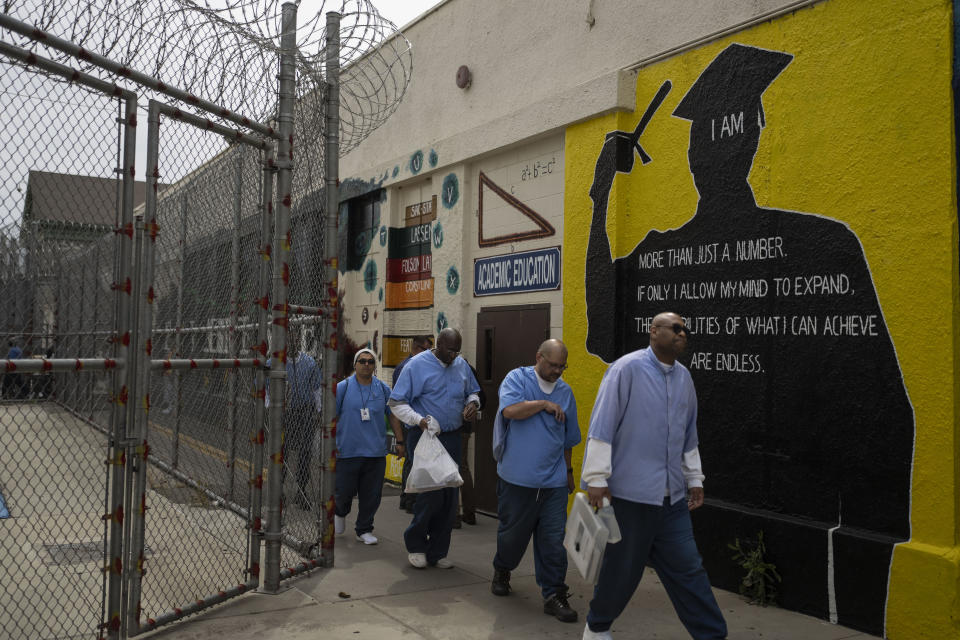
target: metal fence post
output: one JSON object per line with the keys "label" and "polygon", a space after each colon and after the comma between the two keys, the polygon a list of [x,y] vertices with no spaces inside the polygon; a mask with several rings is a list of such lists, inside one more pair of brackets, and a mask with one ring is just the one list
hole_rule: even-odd
{"label": "metal fence post", "polygon": [[[242,215],[242,178],[244,149],[239,143],[236,147],[237,157],[234,202],[234,224],[231,247],[231,290],[228,337],[230,358],[239,358],[239,338],[237,334],[238,316],[241,307],[240,300],[240,235]],[[228,374],[228,406],[227,425],[229,430],[228,455],[227,468],[229,473],[227,494],[231,502],[235,500],[235,473],[237,417],[237,382],[238,370],[231,370]]]}
{"label": "metal fence post", "polygon": [[[133,577],[133,568],[131,564],[130,549],[132,545],[133,514],[135,501],[134,488],[136,470],[139,466],[136,461],[138,406],[140,397],[138,388],[139,368],[142,359],[140,336],[142,281],[142,263],[144,236],[143,231],[143,214],[134,217],[134,253],[132,259],[132,289],[131,328],[129,341],[127,369],[127,390],[125,448],[126,471],[124,482],[125,500],[124,504],[123,571],[124,595],[128,594],[128,589]],[[121,606],[121,631],[123,638],[128,635],[128,599],[124,596]]]}
{"label": "metal fence post", "polygon": [[288,314],[287,299],[290,271],[289,260],[290,248],[289,225],[292,200],[292,182],[295,99],[296,4],[287,2],[282,7],[281,45],[278,122],[279,126],[277,192],[279,205],[276,209],[272,262],[273,293],[272,298],[273,322],[271,329],[271,342],[270,397],[268,447],[270,464],[268,474],[268,501],[265,509],[267,521],[265,560],[263,588],[268,592],[277,592],[279,588],[280,553],[283,499],[283,425],[285,400]]}
{"label": "metal fence post", "polygon": [[108,462],[110,481],[109,512],[103,517],[110,522],[108,559],[109,563],[104,570],[109,571],[106,628],[110,639],[120,638],[123,582],[123,508],[124,502],[126,411],[129,390],[127,384],[129,345],[131,320],[130,316],[132,287],[131,264],[133,249],[133,216],[137,96],[129,93],[125,98],[123,163],[121,168],[123,187],[121,224],[117,230],[120,247],[114,287],[117,292],[116,319],[117,334],[114,340],[114,353],[118,366],[113,375],[113,400],[111,414],[111,438]]}
{"label": "metal fence post", "polygon": [[[254,409],[252,443],[250,518],[250,550],[249,575],[253,578],[259,578],[261,572],[260,557],[263,528],[262,510],[263,506],[263,483],[265,428],[265,409],[264,405],[266,385],[265,367],[256,368],[255,376]],[[269,326],[270,260],[272,252],[271,234],[273,213],[273,174],[275,170],[273,147],[269,146],[263,155],[261,194],[261,217],[258,278],[257,299],[257,321],[256,342],[252,349],[266,357],[268,351],[267,338]]]}
{"label": "metal fence post", "polygon": [[[176,358],[182,358],[182,339],[184,294],[185,264],[187,237],[188,194],[184,194],[181,199],[181,223],[178,261],[179,265],[179,274],[177,282],[177,296],[176,319],[174,338],[174,350]],[[171,460],[172,467],[177,470],[179,463],[179,447],[182,407],[182,381],[183,375],[181,371],[175,371],[175,389],[176,401]]]}
{"label": "metal fence post", "polygon": [[327,12],[326,32],[327,36],[326,55],[327,96],[325,108],[325,214],[324,254],[330,321],[324,324],[325,330],[323,365],[328,382],[324,388],[321,425],[323,450],[321,454],[324,463],[321,482],[321,497],[326,495],[324,516],[318,523],[318,532],[321,542],[321,564],[326,567],[334,566],[334,514],[335,504],[334,493],[336,460],[335,437],[335,392],[339,367],[338,314],[338,242],[337,227],[339,208],[338,178],[339,136],[339,70],[340,42],[339,34],[341,15],[336,12]]}
{"label": "metal fence post", "polygon": [[137,367],[131,396],[136,396],[133,441],[135,454],[129,458],[135,474],[131,495],[132,508],[129,513],[131,524],[130,544],[127,555],[129,582],[126,628],[133,636],[140,631],[140,599],[144,566],[144,523],[146,507],[146,475],[149,450],[147,437],[150,403],[150,383],[154,289],[153,285],[156,241],[159,234],[157,219],[157,194],[159,178],[158,156],[159,136],[159,103],[151,99],[149,106],[146,169],[147,180],[143,221],[138,226],[139,239],[138,248],[142,251],[140,279],[137,289],[139,336]]}

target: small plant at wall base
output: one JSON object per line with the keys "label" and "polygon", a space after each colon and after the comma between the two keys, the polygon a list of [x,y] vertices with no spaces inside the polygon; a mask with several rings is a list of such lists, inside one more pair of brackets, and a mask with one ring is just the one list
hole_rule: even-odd
{"label": "small plant at wall base", "polygon": [[734,543],[727,546],[733,551],[733,560],[746,571],[739,584],[739,593],[748,599],[751,604],[759,604],[764,607],[776,601],[776,584],[782,581],[774,564],[766,561],[764,556],[766,551],[763,539],[763,530],[758,533],[756,545],[751,546],[750,541],[746,541],[742,544],[738,537]]}

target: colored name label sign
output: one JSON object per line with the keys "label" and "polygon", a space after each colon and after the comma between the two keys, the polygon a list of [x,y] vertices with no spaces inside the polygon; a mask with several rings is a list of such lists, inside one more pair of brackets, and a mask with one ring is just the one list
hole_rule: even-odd
{"label": "colored name label sign", "polygon": [[402,258],[422,255],[431,253],[432,227],[430,222],[413,226],[389,229],[388,258]]}
{"label": "colored name label sign", "polygon": [[428,279],[399,282],[386,282],[385,287],[385,310],[432,308],[434,299],[433,278]]}
{"label": "colored name label sign", "polygon": [[408,227],[429,222],[436,219],[437,205],[437,197],[435,194],[430,200],[405,207],[405,226]]}
{"label": "colored name label sign", "polygon": [[395,367],[411,353],[412,347],[413,336],[402,336],[388,335],[383,338],[382,344],[381,359],[383,366],[388,367]]}
{"label": "colored name label sign", "polygon": [[400,258],[387,258],[387,281],[392,282],[398,282],[412,280],[420,280],[430,278],[432,274],[432,254],[426,254]]}
{"label": "colored name label sign", "polygon": [[560,247],[553,248],[483,258],[475,260],[474,277],[474,296],[483,296],[560,289]]}

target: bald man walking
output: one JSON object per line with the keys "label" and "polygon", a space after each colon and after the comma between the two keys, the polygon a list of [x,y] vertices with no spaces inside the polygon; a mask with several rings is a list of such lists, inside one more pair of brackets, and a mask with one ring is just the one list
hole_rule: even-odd
{"label": "bald man walking", "polygon": [[571,460],[572,450],[581,440],[576,411],[576,403],[570,386],[560,378],[567,365],[567,349],[560,340],[550,339],[539,345],[534,366],[521,367],[508,372],[499,389],[499,412],[494,440],[494,455],[498,461],[498,518],[497,551],[493,561],[494,573],[491,588],[493,594],[504,597],[510,593],[510,572],[518,566],[532,536],[534,541],[535,576],[544,600],[543,611],[563,622],[575,622],[579,616],[568,604],[568,588],[565,582],[567,555],[563,546],[567,497],[575,489]]}
{"label": "bald man walking", "polygon": [[608,369],[600,385],[591,418],[581,480],[593,506],[600,507],[604,498],[611,500],[623,540],[606,548],[582,638],[586,640],[612,640],[611,625],[627,606],[648,564],[654,568],[687,632],[696,640],[720,640],[727,637],[727,626],[715,598],[694,539],[689,512],[703,505],[704,495],[697,429],[697,398],[690,372],[676,359],[685,351],[690,333],[682,316],[668,311],[655,316],[650,327],[650,346],[618,358]]}
{"label": "bald man walking", "polygon": [[[454,328],[445,328],[438,335],[436,347],[413,357],[403,370],[390,396],[389,405],[393,414],[407,426],[406,441],[410,451],[415,451],[421,435],[429,426],[428,417],[433,417],[439,425],[438,439],[454,461],[459,464],[461,449],[461,426],[463,422],[473,420],[480,405],[479,385],[465,360],[459,356],[463,338]],[[414,506],[414,517],[404,536],[410,564],[417,568],[434,567],[448,569],[454,566],[447,556],[458,503],[458,491],[455,486],[417,494]]]}

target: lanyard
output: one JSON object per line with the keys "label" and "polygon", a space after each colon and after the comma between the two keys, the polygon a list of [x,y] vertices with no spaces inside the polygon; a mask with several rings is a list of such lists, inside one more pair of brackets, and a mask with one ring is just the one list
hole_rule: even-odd
{"label": "lanyard", "polygon": [[374,378],[371,379],[371,384],[367,386],[369,386],[368,392],[366,398],[364,396],[363,389],[364,385],[360,384],[358,380],[354,377],[360,393],[361,397],[361,404],[363,409],[366,409],[370,398],[372,395],[372,387],[374,383]]}

